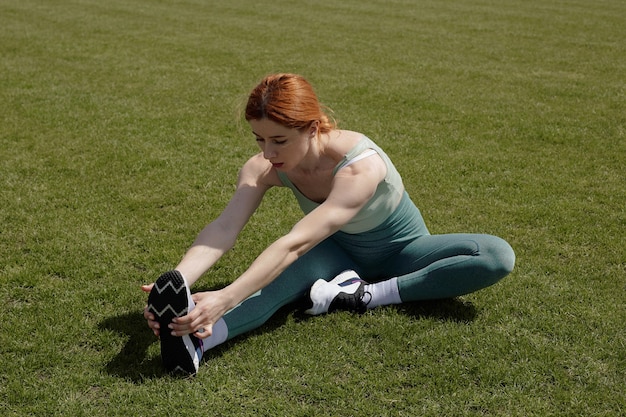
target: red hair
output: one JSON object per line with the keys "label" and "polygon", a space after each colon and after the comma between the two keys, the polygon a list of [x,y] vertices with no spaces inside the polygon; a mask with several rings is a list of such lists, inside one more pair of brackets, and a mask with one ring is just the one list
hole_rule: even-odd
{"label": "red hair", "polygon": [[323,134],[331,131],[336,127],[336,123],[328,117],[318,99],[311,84],[299,75],[294,74],[281,73],[266,76],[252,91],[249,96],[245,110],[245,120],[258,120],[266,118],[289,128],[304,129],[310,127],[313,123],[318,122],[318,132]]}

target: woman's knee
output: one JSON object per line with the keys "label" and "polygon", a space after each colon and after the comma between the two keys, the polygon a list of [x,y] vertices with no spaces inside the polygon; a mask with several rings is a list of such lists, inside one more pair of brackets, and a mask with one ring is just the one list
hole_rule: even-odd
{"label": "woman's knee", "polygon": [[490,259],[491,266],[495,273],[500,276],[500,278],[504,277],[513,271],[516,259],[515,252],[509,243],[503,239],[496,236],[490,236],[490,242],[488,246],[487,253]]}

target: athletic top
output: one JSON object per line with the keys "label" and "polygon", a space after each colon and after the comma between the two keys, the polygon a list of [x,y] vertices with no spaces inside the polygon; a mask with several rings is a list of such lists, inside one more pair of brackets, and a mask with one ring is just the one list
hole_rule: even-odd
{"label": "athletic top", "polygon": [[[341,169],[361,159],[377,154],[382,158],[385,163],[387,170],[386,177],[379,183],[374,195],[358,213],[346,224],[340,230],[347,233],[354,234],[368,231],[380,225],[392,214],[399,204],[404,191],[402,180],[394,165],[384,151],[371,140],[364,135],[361,140],[346,154],[333,170],[333,176]],[[308,214],[321,204],[305,197],[290,180],[284,172],[276,171],[283,185],[291,189],[304,213]]]}

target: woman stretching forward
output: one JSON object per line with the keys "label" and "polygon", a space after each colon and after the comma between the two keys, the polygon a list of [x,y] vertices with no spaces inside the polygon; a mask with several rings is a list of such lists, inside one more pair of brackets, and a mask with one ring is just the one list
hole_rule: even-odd
{"label": "woman stretching forward", "polygon": [[[480,234],[458,234],[430,235],[419,211],[406,193],[400,176],[384,151],[362,133],[338,129],[324,112],[310,84],[300,76],[292,74],[274,74],[266,77],[251,91],[244,114],[262,151],[249,159],[240,170],[236,191],[221,215],[204,228],[176,268],[164,274],[153,284],[142,287],[149,295],[144,315],[150,328],[161,338],[161,355],[166,370],[195,374],[203,352],[238,335],[260,326],[281,307],[304,297],[311,298],[308,313],[314,315],[340,310],[360,312],[380,306],[420,300],[450,298],[473,292],[494,284],[513,270],[515,254],[507,242],[495,236]],[[269,189],[275,186],[290,187],[305,215],[289,232],[266,248],[241,276],[222,289],[191,294],[190,287],[226,252],[234,246],[237,237]]]}

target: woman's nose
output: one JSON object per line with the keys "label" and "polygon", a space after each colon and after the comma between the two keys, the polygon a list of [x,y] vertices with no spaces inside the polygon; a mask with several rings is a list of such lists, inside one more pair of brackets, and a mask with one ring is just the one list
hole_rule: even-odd
{"label": "woman's nose", "polygon": [[269,160],[270,159],[275,157],[276,155],[275,148],[270,145],[267,145],[267,143],[263,150],[263,152],[264,158]]}

